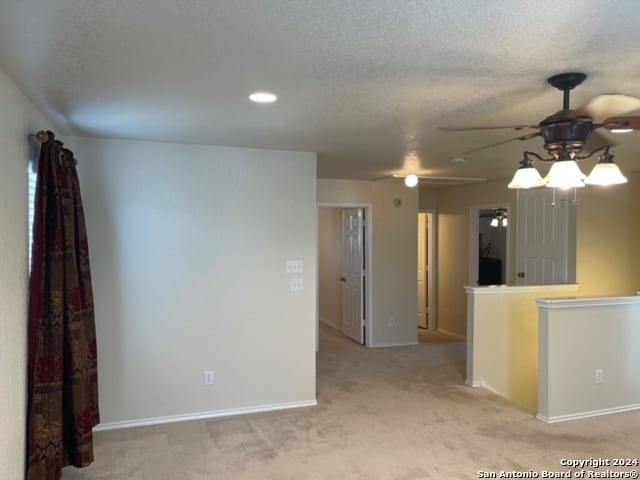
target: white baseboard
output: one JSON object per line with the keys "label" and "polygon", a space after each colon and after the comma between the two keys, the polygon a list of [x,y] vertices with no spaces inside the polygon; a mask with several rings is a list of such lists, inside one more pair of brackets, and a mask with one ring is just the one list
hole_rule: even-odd
{"label": "white baseboard", "polygon": [[624,412],[636,410],[640,409],[640,404],[634,404],[632,405],[625,406],[586,412],[548,417],[547,417],[539,413],[535,417],[546,423],[554,423],[587,418],[604,415]]}
{"label": "white baseboard", "polygon": [[403,342],[397,343],[391,342],[377,343],[369,345],[368,346],[368,347],[375,348],[394,347],[419,345],[419,341],[414,341],[410,342]]}
{"label": "white baseboard", "polygon": [[334,329],[340,330],[340,325],[333,323],[326,319],[325,317],[321,316],[319,318],[320,322],[325,324],[333,328]]}
{"label": "white baseboard", "polygon": [[504,394],[494,389],[493,387],[482,380],[478,381],[472,381],[468,380],[465,380],[465,384],[471,387],[476,388],[480,387],[492,393],[502,397],[508,400],[513,402],[513,400],[509,398]]}
{"label": "white baseboard", "polygon": [[309,400],[311,401],[296,402],[280,404],[264,405],[252,407],[222,410],[158,417],[107,423],[102,423],[92,429],[95,432],[113,430],[137,427],[188,421],[199,420],[256,413],[299,408],[317,406],[317,400]]}
{"label": "white baseboard", "polygon": [[437,328],[436,331],[443,334],[456,338],[462,341],[466,341],[466,337],[461,335],[442,328]]}

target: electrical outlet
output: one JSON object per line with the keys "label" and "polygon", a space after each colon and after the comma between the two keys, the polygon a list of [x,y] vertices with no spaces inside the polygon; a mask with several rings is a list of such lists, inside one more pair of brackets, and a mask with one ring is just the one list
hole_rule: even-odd
{"label": "electrical outlet", "polygon": [[290,291],[301,291],[304,289],[303,280],[304,279],[298,278],[294,278],[290,279]]}
{"label": "electrical outlet", "polygon": [[595,383],[598,384],[602,384],[604,381],[604,374],[603,369],[596,369],[595,372]]}
{"label": "electrical outlet", "polygon": [[301,260],[288,260],[286,263],[286,272],[289,273],[303,273],[304,269],[304,262]]}
{"label": "electrical outlet", "polygon": [[204,385],[206,386],[215,384],[214,383],[214,372],[212,371],[204,371]]}

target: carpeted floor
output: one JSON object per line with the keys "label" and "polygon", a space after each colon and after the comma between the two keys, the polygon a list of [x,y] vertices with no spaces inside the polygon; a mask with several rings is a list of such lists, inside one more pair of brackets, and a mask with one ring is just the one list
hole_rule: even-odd
{"label": "carpeted floor", "polygon": [[[640,411],[548,425],[491,392],[464,386],[465,344],[460,342],[427,341],[416,346],[378,349],[367,349],[352,342],[330,328],[322,326],[318,363],[318,407],[220,419],[96,433],[95,464],[83,470],[65,469],[63,479],[166,480],[226,479],[308,480],[396,480],[492,478],[478,473],[484,471],[500,476],[500,471],[535,472],[543,479],[542,470],[575,473],[581,470],[561,465],[561,459],[618,458],[640,458]],[[602,466],[599,471],[620,469]]]}

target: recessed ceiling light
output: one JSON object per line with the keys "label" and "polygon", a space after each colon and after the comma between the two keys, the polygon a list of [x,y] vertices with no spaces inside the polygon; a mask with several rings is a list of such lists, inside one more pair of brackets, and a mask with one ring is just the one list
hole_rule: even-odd
{"label": "recessed ceiling light", "polygon": [[274,94],[267,92],[256,92],[249,95],[249,99],[254,102],[259,103],[272,103],[276,101],[278,97]]}

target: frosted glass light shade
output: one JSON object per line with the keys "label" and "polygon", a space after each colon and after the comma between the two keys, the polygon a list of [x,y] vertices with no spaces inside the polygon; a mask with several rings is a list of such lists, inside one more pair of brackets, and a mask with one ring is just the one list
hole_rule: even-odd
{"label": "frosted glass light shade", "polygon": [[406,186],[409,187],[415,187],[418,183],[418,178],[415,174],[411,174],[406,176],[404,181]]}
{"label": "frosted glass light shade", "polygon": [[626,183],[628,180],[620,171],[617,165],[612,162],[607,163],[599,163],[594,167],[589,176],[585,179],[584,183],[591,185],[600,185],[604,186],[609,185]]}
{"label": "frosted glass light shade", "polygon": [[587,177],[579,168],[575,161],[571,160],[561,160],[553,163],[553,164],[548,174],[545,178],[546,184],[547,187],[564,189],[585,187],[584,179]]}
{"label": "frosted glass light shade", "polygon": [[507,227],[508,225],[508,219],[507,217],[503,217],[501,221],[501,226],[503,227]]}
{"label": "frosted glass light shade", "polygon": [[513,179],[508,185],[508,189],[525,189],[543,186],[545,183],[537,170],[533,167],[527,167],[525,168],[519,168],[514,175]]}
{"label": "frosted glass light shade", "polygon": [[499,221],[497,217],[495,217],[491,220],[490,225],[492,227],[498,227],[499,225]]}

